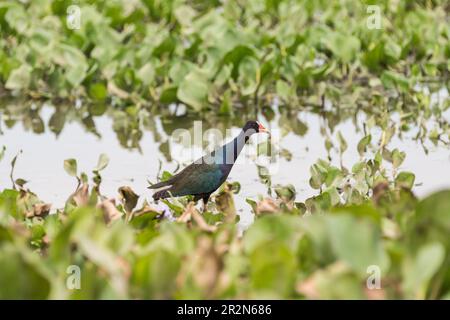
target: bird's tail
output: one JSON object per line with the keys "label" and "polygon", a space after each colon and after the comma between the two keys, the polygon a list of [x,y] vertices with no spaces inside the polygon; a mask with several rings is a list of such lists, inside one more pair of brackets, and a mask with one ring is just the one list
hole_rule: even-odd
{"label": "bird's tail", "polygon": [[155,200],[167,198],[171,196],[169,190],[167,189],[162,190],[158,191],[153,194],[153,199]]}
{"label": "bird's tail", "polygon": [[171,184],[171,179],[164,181],[148,186],[149,189],[157,189],[162,187],[167,186]]}

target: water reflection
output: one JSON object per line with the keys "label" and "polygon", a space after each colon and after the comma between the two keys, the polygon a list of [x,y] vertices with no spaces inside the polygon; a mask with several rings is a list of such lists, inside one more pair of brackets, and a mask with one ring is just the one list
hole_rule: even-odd
{"label": "water reflection", "polygon": [[[30,180],[29,187],[44,199],[61,206],[74,187],[72,179],[64,174],[62,167],[63,160],[72,157],[77,158],[83,170],[88,171],[94,167],[99,153],[104,152],[110,156],[112,162],[105,172],[103,191],[110,196],[115,195],[119,186],[129,184],[140,194],[146,192],[147,180],[155,180],[161,168],[171,171],[176,170],[179,165],[172,157],[170,136],[178,129],[193,130],[193,122],[201,120],[204,131],[217,128],[224,136],[229,128],[239,129],[248,119],[254,119],[255,106],[249,105],[235,108],[232,116],[222,116],[212,112],[206,112],[200,116],[192,114],[183,105],[157,106],[107,106],[103,104],[85,104],[80,101],[39,102],[21,99],[2,99],[0,103],[0,147],[6,144],[7,150],[5,158],[0,164],[0,186],[9,187],[9,162],[19,149],[25,150],[18,161],[16,176]],[[265,123],[270,130],[279,130],[281,137],[279,149],[281,157],[278,171],[269,182],[265,169],[268,165],[251,162],[233,168],[230,178],[242,182],[242,190],[237,200],[237,207],[248,213],[250,209],[244,199],[267,192],[267,183],[294,184],[300,201],[316,193],[309,186],[309,167],[319,158],[327,158],[339,164],[341,160],[338,152],[336,134],[338,130],[347,140],[349,148],[342,160],[349,167],[359,159],[356,146],[360,138],[370,129],[381,135],[385,129],[393,126],[397,128],[392,144],[408,155],[403,167],[416,173],[417,181],[423,184],[415,189],[420,193],[427,193],[450,184],[448,137],[450,119],[448,91],[445,87],[434,92],[425,94],[412,105],[408,98],[398,97],[384,100],[377,96],[358,101],[356,106],[352,108],[345,104],[334,105],[330,100],[288,107],[273,99],[270,104],[258,106],[257,117]],[[252,221],[248,214],[244,221]]]}

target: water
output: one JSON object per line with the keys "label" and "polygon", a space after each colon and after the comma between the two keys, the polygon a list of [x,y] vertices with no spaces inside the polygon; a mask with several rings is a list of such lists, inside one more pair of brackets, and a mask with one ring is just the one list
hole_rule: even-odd
{"label": "water", "polygon": [[[123,148],[113,128],[115,124],[110,116],[93,117],[96,131],[101,137],[87,131],[80,121],[70,120],[66,122],[61,132],[57,136],[46,127],[43,133],[37,134],[22,123],[17,123],[10,128],[3,126],[0,144],[7,146],[5,157],[0,163],[0,188],[11,187],[10,175],[10,161],[19,150],[24,150],[17,160],[14,177],[29,180],[27,186],[45,201],[53,204],[53,208],[63,207],[64,203],[76,186],[76,180],[65,173],[63,166],[64,159],[77,158],[79,171],[90,173],[97,163],[98,156],[102,153],[108,154],[110,161],[108,166],[102,173],[102,193],[110,197],[116,197],[118,188],[125,185],[131,186],[135,192],[150,200],[152,191],[147,189],[148,180],[155,182],[160,169],[172,171],[178,167],[175,161],[168,162],[167,148],[163,147],[172,130],[178,126],[176,121],[168,131],[164,118],[158,116],[151,119],[155,130],[144,130],[140,143],[140,150]],[[293,184],[297,191],[297,200],[301,201],[318,193],[309,186],[309,168],[319,158],[325,159],[327,155],[321,130],[324,125],[323,117],[309,112],[299,112],[296,119],[307,125],[307,131],[303,136],[290,132],[280,138],[280,147],[288,149],[292,154],[292,159],[278,158],[277,168],[272,177],[272,184]],[[407,157],[400,169],[414,172],[416,176],[416,184],[413,190],[420,196],[424,196],[434,191],[450,187],[450,150],[445,146],[435,147],[430,143],[425,146],[430,150],[427,155],[420,143],[412,139],[413,134],[408,134],[401,139],[396,135],[389,146],[406,152]],[[250,206],[246,203],[245,198],[256,198],[267,194],[267,187],[260,181],[254,160],[250,155],[255,151],[256,145],[248,145],[246,154],[241,155],[247,161],[241,161],[235,165],[228,180],[241,182],[241,190],[235,199],[242,226],[248,226],[253,220]],[[334,129],[334,132],[340,131],[347,141],[349,147],[343,158],[344,164],[349,168],[360,158],[355,146],[363,136],[360,125],[356,125],[352,119],[342,120]],[[275,117],[270,121],[262,122],[276,135],[281,132],[280,122],[281,115],[275,106]],[[54,111],[54,107],[46,106],[38,112],[44,124],[48,124]],[[176,110],[176,114],[181,114],[179,123],[188,128],[192,125],[191,118],[187,121],[183,120],[183,110]],[[339,165],[339,158],[336,152],[331,152],[332,162]],[[239,127],[229,122],[222,127],[234,127],[234,133],[239,132]],[[361,125],[366,119],[364,115],[358,115],[356,123]],[[182,150],[184,146],[172,144],[172,150]],[[375,130],[373,141],[377,141],[380,132]],[[202,149],[197,147],[196,153],[201,155]],[[450,121],[448,112],[446,121]],[[261,141],[267,137],[259,137]]]}

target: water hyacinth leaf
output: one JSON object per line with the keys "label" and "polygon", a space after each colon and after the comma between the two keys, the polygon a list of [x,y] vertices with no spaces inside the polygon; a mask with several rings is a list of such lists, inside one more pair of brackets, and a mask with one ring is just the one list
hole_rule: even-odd
{"label": "water hyacinth leaf", "polygon": [[178,87],[176,86],[168,86],[164,88],[163,89],[159,98],[159,101],[162,103],[168,104],[172,103],[177,102],[177,95]]}
{"label": "water hyacinth leaf", "polygon": [[259,61],[252,57],[248,56],[242,59],[239,64],[239,82],[241,86],[241,91],[244,96],[252,94],[256,91],[260,78]]}
{"label": "water hyacinth leaf", "polygon": [[27,13],[22,6],[18,5],[13,5],[8,8],[4,17],[5,21],[9,24],[10,27],[14,29],[19,33],[24,33],[27,29],[29,25],[30,18],[28,17]]}
{"label": "water hyacinth leaf", "polygon": [[247,198],[245,199],[246,203],[248,203],[252,209],[253,213],[256,213],[257,211],[257,202],[252,199]]}
{"label": "water hyacinth leaf", "polygon": [[66,159],[64,162],[64,170],[71,176],[76,177],[77,175],[77,161],[74,159]]}
{"label": "water hyacinth leaf", "polygon": [[387,144],[388,145],[394,135],[396,130],[395,126],[391,126],[385,130],[383,130],[382,137],[380,145],[380,148],[384,148]]}
{"label": "water hyacinth leaf", "polygon": [[19,178],[15,180],[15,184],[22,188],[24,187],[24,186],[28,181],[21,178]]}
{"label": "water hyacinth leaf", "polygon": [[144,85],[148,85],[152,83],[154,79],[155,75],[155,72],[152,64],[151,63],[147,63],[141,67],[136,74],[138,79],[140,79]]}
{"label": "water hyacinth leaf", "polygon": [[440,242],[434,242],[436,243],[431,243],[421,246],[412,261],[407,261],[404,267],[405,277],[404,288],[411,296],[411,298],[424,299],[429,281],[438,270],[444,261],[445,253],[445,248]]}
{"label": "water hyacinth leaf", "polygon": [[22,64],[20,67],[12,71],[7,81],[5,86],[7,89],[14,90],[24,89],[28,88],[30,83],[31,77],[32,68],[26,64]]}
{"label": "water hyacinth leaf", "polygon": [[116,220],[121,218],[122,214],[117,208],[114,199],[105,199],[99,204],[99,208],[103,211],[103,215],[104,219],[106,225],[108,225]]}
{"label": "water hyacinth leaf", "polygon": [[395,183],[396,187],[400,187],[410,189],[413,187],[415,179],[415,175],[413,173],[409,172],[400,172],[395,179]]}
{"label": "water hyacinth leaf", "polygon": [[291,250],[295,250],[301,235],[298,231],[299,224],[302,222],[295,217],[286,215],[280,216],[268,215],[264,215],[254,223],[250,229],[246,232],[243,240],[245,250],[250,253],[264,244],[275,240],[284,243]]}
{"label": "water hyacinth leaf", "polygon": [[238,68],[242,60],[247,57],[252,57],[256,54],[255,53],[250,47],[242,45],[238,45],[227,53],[224,57],[222,64],[225,65],[229,65],[229,64],[233,65],[232,76],[236,81],[240,73]]}
{"label": "water hyacinth leaf", "polygon": [[61,66],[65,71],[64,75],[66,79],[73,87],[77,86],[84,80],[87,75],[88,70],[89,66],[86,58],[84,54],[78,48],[61,43],[57,43],[51,56],[54,63]]}
{"label": "water hyacinth leaf", "polygon": [[276,241],[266,243],[262,246],[256,248],[250,255],[250,278],[252,287],[254,288],[256,297],[258,292],[265,292],[266,295],[273,298],[283,296],[287,294],[294,289],[294,285],[296,265],[296,261],[294,253],[289,249],[285,243]]}
{"label": "water hyacinth leaf", "polygon": [[366,150],[368,146],[371,142],[371,138],[372,138],[370,134],[361,139],[358,143],[357,147],[358,153],[361,155],[359,156],[363,156],[366,151]]}
{"label": "water hyacinth leaf", "polygon": [[287,202],[292,201],[295,199],[296,191],[294,186],[290,184],[286,186],[280,186],[275,188],[275,192],[277,196]]}
{"label": "water hyacinth leaf", "polygon": [[276,90],[279,97],[286,101],[291,97],[291,91],[289,86],[286,82],[282,80],[278,80],[276,83]]}
{"label": "water hyacinth leaf", "polygon": [[197,12],[192,8],[188,6],[184,5],[180,5],[174,10],[174,14],[180,24],[187,27],[191,25],[192,21],[197,14]]}
{"label": "water hyacinth leaf", "polygon": [[223,115],[232,115],[233,113],[233,107],[231,99],[231,94],[230,90],[228,90],[223,94],[223,98],[219,111],[219,113]]}
{"label": "water hyacinth leaf", "polygon": [[[2,271],[0,274],[0,283],[2,284],[2,288],[8,288],[8,290],[0,290],[0,299],[13,299],[21,296],[24,299],[46,299],[49,297],[50,289],[50,281],[42,273],[43,266],[41,261],[31,256],[31,252],[23,253],[25,249],[19,250],[11,244],[5,243],[0,248],[0,262],[2,266]],[[15,277],[18,273],[22,276],[19,278]]]}
{"label": "water hyacinth leaf", "polygon": [[100,171],[106,168],[109,163],[109,158],[107,154],[102,153],[99,157],[95,171]]}
{"label": "water hyacinth leaf", "polygon": [[124,203],[125,209],[127,213],[131,213],[136,206],[138,201],[139,196],[128,186],[124,186],[119,188],[119,193],[121,196]]}
{"label": "water hyacinth leaf", "polygon": [[392,163],[394,167],[394,168],[398,168],[403,162],[406,156],[405,152],[402,152],[397,149],[394,149],[392,152]]}
{"label": "water hyacinth leaf", "polygon": [[408,79],[403,75],[393,71],[389,71],[385,70],[382,75],[381,77],[381,81],[386,88],[396,88],[404,92],[407,92],[410,88],[410,84]]}
{"label": "water hyacinth leaf", "polygon": [[163,171],[163,172],[160,179],[162,181],[166,181],[170,179],[173,175],[168,171]]}
{"label": "water hyacinth leaf", "polygon": [[159,250],[156,248],[146,255],[139,256],[133,266],[131,278],[131,282],[140,290],[143,297],[150,299],[165,299],[171,296],[174,286],[177,274],[180,267],[180,260],[175,254],[162,248]]}
{"label": "water hyacinth leaf", "polygon": [[316,271],[308,278],[301,282],[297,283],[296,290],[301,294],[305,296],[309,299],[366,299],[363,289],[361,285],[361,280],[344,264],[340,262],[336,262],[323,269]]}
{"label": "water hyacinth leaf", "polygon": [[239,193],[241,189],[241,184],[237,181],[235,181],[231,183],[228,183],[228,187],[231,192],[235,194],[238,194]]}
{"label": "water hyacinth leaf", "polygon": [[337,58],[341,59],[344,63],[348,63],[355,59],[356,55],[360,48],[360,40],[354,36],[340,33],[336,32],[327,32],[327,38],[323,39],[324,43],[333,53]]}
{"label": "water hyacinth leaf", "polygon": [[[417,206],[416,211],[416,228],[422,228],[427,225],[439,225],[446,233],[450,232],[450,190],[444,190],[439,192],[438,192],[431,195],[422,200]],[[438,236],[438,232],[435,230],[435,236]]]}
{"label": "water hyacinth leaf", "polygon": [[53,132],[57,135],[60,134],[64,126],[66,118],[65,113],[57,109],[50,118],[48,124],[48,126],[52,132]]}
{"label": "water hyacinth leaf", "polygon": [[348,147],[347,143],[345,139],[342,135],[340,131],[338,131],[337,137],[338,137],[340,148],[340,153],[342,154],[346,151]]}
{"label": "water hyacinth leaf", "polygon": [[357,218],[350,214],[342,213],[327,217],[327,224],[332,248],[336,255],[344,261],[358,273],[363,276],[367,274],[367,267],[371,265],[376,265],[382,270],[386,270],[389,263],[389,259],[382,245],[379,228],[375,225],[366,219]]}
{"label": "water hyacinth leaf", "polygon": [[2,161],[2,158],[3,160],[5,154],[6,148],[7,147],[3,146],[2,147],[0,150],[0,161]]}
{"label": "water hyacinth leaf", "polygon": [[284,148],[282,148],[279,152],[279,154],[280,156],[288,161],[291,161],[293,157],[292,151],[291,153],[288,149]]}
{"label": "water hyacinth leaf", "polygon": [[195,68],[195,65],[190,62],[182,60],[175,60],[169,70],[169,76],[173,83],[177,85],[184,79],[189,72]]}
{"label": "water hyacinth leaf", "polygon": [[181,83],[177,91],[177,96],[179,100],[185,103],[190,106],[197,111],[201,110],[206,104],[209,90],[209,85],[207,77],[201,70],[194,69],[187,75]]}
{"label": "water hyacinth leaf", "polygon": [[108,95],[108,92],[106,86],[102,83],[93,83],[89,88],[89,94],[91,98],[98,101],[102,101],[106,99]]}

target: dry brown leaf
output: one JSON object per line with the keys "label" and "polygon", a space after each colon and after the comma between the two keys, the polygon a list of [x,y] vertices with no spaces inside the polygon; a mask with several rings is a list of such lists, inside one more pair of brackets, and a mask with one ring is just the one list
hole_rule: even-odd
{"label": "dry brown leaf", "polygon": [[155,217],[160,216],[163,214],[160,210],[151,206],[145,201],[142,207],[143,208],[141,208],[130,213],[127,213],[126,221],[128,222],[132,220],[135,216],[136,217],[146,214],[151,214],[151,213],[155,214]]}
{"label": "dry brown leaf", "polygon": [[29,237],[31,233],[30,229],[29,229],[22,223],[15,220],[12,220],[10,226],[11,230],[16,234],[22,237]]}
{"label": "dry brown leaf", "polygon": [[190,221],[192,217],[192,213],[195,209],[195,205],[193,202],[189,202],[184,211],[177,220],[179,222],[186,223]]}
{"label": "dry brown leaf", "polygon": [[305,280],[298,283],[297,283],[296,287],[296,291],[309,299],[319,299],[320,297],[319,293],[316,287],[316,281],[313,275]]}
{"label": "dry brown leaf", "polygon": [[256,208],[256,212],[257,214],[268,213],[273,213],[279,211],[279,206],[275,200],[271,198],[266,198],[261,201],[258,202]]}
{"label": "dry brown leaf", "polygon": [[223,274],[223,257],[216,251],[213,238],[205,236],[198,237],[196,248],[193,253],[185,257],[182,264],[182,268],[177,276],[176,281],[178,287],[183,287],[187,281],[191,282],[193,281],[198,288],[202,290],[205,298],[211,298],[217,295],[217,291],[222,290],[228,286],[230,279]]}
{"label": "dry brown leaf", "polygon": [[104,215],[104,219],[106,224],[110,224],[113,221],[118,219],[122,216],[122,212],[118,211],[115,205],[115,200],[113,199],[106,199],[101,202],[99,206],[102,210]]}
{"label": "dry brown leaf", "polygon": [[206,222],[201,214],[194,208],[194,210],[192,213],[192,217],[201,230],[209,232],[213,232],[217,230],[217,227],[215,226],[210,225]]}
{"label": "dry brown leaf", "polygon": [[236,216],[236,211],[234,201],[231,190],[229,188],[227,184],[224,191],[218,194],[215,198],[215,202],[217,207],[219,211],[225,213],[226,221],[234,221],[234,220]]}
{"label": "dry brown leaf", "polygon": [[129,186],[123,186],[118,189],[121,199],[121,200],[127,213],[131,213],[136,206],[138,201],[139,197]]}
{"label": "dry brown leaf", "polygon": [[221,262],[220,258],[215,250],[214,246],[213,239],[206,237],[201,237],[198,242],[198,248],[197,246],[196,256],[195,273],[193,274],[195,281],[199,287],[203,289],[207,296],[210,296],[214,287],[216,283],[221,270]]}
{"label": "dry brown leaf", "polygon": [[89,188],[88,184],[82,184],[75,192],[72,197],[75,202],[77,206],[82,207],[80,206],[85,206],[88,204],[89,198]]}
{"label": "dry brown leaf", "polygon": [[383,196],[389,189],[389,184],[386,182],[379,182],[373,189],[373,193],[372,198],[374,202],[378,204],[380,200]]}
{"label": "dry brown leaf", "polygon": [[139,216],[144,214],[151,213],[153,212],[159,214],[157,215],[161,215],[162,214],[161,210],[154,207],[150,205],[146,202],[144,202],[144,204],[141,209],[136,210],[133,212],[133,216]]}
{"label": "dry brown leaf", "polygon": [[48,215],[50,211],[51,207],[51,204],[42,203],[38,203],[33,205],[33,209],[27,212],[26,215],[27,218],[36,217],[44,217]]}
{"label": "dry brown leaf", "polygon": [[177,219],[178,222],[187,223],[193,219],[201,230],[209,232],[213,232],[217,230],[217,228],[218,227],[209,225],[204,219],[202,215],[196,210],[194,202],[190,202],[186,207],[184,211],[181,216]]}

